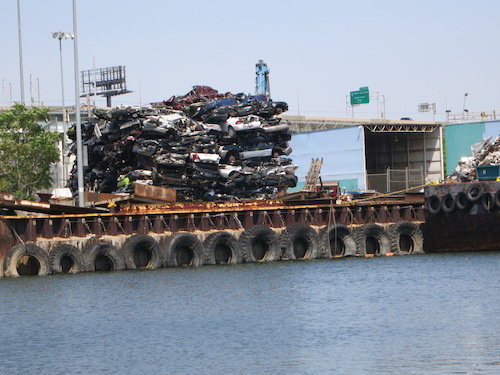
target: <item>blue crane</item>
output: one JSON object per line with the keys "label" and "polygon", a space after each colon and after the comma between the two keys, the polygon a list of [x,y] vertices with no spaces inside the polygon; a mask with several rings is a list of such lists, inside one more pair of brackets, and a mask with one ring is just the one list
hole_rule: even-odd
{"label": "blue crane", "polygon": [[269,70],[266,63],[265,64],[263,60],[259,60],[256,66],[256,86],[255,95],[265,95],[269,100],[271,99],[270,95],[269,74]]}

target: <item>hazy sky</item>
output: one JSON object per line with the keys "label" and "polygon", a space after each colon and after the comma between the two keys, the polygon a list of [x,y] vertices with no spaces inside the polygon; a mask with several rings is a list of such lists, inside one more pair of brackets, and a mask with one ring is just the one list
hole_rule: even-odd
{"label": "hazy sky", "polygon": [[[208,85],[220,91],[255,93],[255,64],[262,58],[269,67],[272,100],[288,101],[290,115],[346,117],[346,99],[350,92],[367,85],[373,94],[378,92],[380,100],[354,108],[355,117],[376,118],[385,106],[386,119],[408,117],[432,121],[432,113],[418,113],[417,105],[421,103],[437,103],[437,120],[444,120],[445,108],[459,114],[465,108],[472,112],[500,110],[500,0],[378,0],[337,1],[333,0],[257,0],[241,2],[220,0],[142,1],[120,0],[77,0],[79,71],[99,68],[123,65],[127,71],[127,87],[134,93],[113,97],[113,105],[135,105],[164,100],[173,95],[184,95],[195,85]],[[72,0],[20,0],[26,103],[41,101],[45,105],[61,105],[59,42],[52,38],[51,31],[73,31]],[[13,101],[20,101],[17,0],[1,0],[0,15],[2,95],[0,105],[11,105],[10,86]],[[66,105],[75,104],[73,44],[71,40],[63,40],[63,56]],[[99,98],[97,105],[105,105],[105,99]]]}

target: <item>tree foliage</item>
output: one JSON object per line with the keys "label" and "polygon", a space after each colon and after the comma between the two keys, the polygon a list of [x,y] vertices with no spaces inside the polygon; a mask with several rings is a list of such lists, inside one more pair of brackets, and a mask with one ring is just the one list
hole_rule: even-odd
{"label": "tree foliage", "polygon": [[59,161],[59,152],[57,144],[61,137],[59,133],[45,130],[39,123],[49,120],[48,108],[38,107],[27,108],[22,104],[15,104],[11,109],[0,112],[0,191],[13,194],[24,199],[33,199],[35,194],[38,190],[50,187],[52,182],[51,173],[51,164]]}

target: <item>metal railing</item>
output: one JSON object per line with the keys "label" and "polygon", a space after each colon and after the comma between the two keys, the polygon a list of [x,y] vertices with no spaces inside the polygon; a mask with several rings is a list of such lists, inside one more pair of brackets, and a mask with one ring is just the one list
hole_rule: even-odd
{"label": "metal railing", "polygon": [[496,110],[490,110],[492,111],[474,112],[463,111],[462,113],[456,114],[451,113],[447,114],[447,122],[462,123],[479,122],[500,120],[500,111]]}

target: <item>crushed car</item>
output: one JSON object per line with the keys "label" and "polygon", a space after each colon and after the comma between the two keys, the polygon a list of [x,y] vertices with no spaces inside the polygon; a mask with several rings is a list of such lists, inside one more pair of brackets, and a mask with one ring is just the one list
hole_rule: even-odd
{"label": "crushed car", "polygon": [[[226,93],[222,94],[208,86],[195,86],[187,95],[173,96],[166,101],[154,103],[146,107],[121,107],[108,110],[94,109],[92,120],[82,125],[82,137],[87,157],[84,175],[85,190],[106,193],[133,193],[135,184],[145,184],[176,189],[178,201],[265,199],[275,197],[278,193],[296,185],[295,167],[289,157],[292,151],[288,143],[291,138],[287,123],[275,116],[289,109],[285,102],[274,102],[262,95],[250,95]],[[67,186],[77,193],[76,161]],[[67,133],[71,140],[76,141],[76,133],[74,125]],[[76,154],[76,148],[73,144],[69,153]]]}
{"label": "crushed car", "polygon": [[236,133],[246,131],[262,128],[262,124],[258,116],[251,115],[244,117],[231,117],[227,119],[221,127],[221,131],[228,134],[232,138],[236,137]]}

